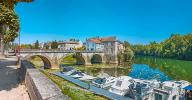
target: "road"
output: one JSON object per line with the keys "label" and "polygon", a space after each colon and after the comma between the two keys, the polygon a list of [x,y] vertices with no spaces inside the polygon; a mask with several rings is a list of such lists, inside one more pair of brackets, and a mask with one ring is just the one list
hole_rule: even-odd
{"label": "road", "polygon": [[0,100],[30,100],[29,97],[29,96],[26,90],[25,85],[23,85],[19,84],[18,79],[18,67],[16,65],[16,57],[13,57],[9,58],[0,58]]}

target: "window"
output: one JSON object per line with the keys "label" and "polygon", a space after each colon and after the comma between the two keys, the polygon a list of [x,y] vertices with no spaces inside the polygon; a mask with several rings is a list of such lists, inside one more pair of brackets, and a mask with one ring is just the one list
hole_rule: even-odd
{"label": "window", "polygon": [[117,81],[116,86],[120,87],[122,83],[122,81]]}
{"label": "window", "polygon": [[162,100],[162,95],[155,93],[155,100]]}
{"label": "window", "polygon": [[176,100],[176,96],[177,95],[173,96],[172,100]]}
{"label": "window", "polygon": [[113,48],[111,48],[111,54],[113,54]]}

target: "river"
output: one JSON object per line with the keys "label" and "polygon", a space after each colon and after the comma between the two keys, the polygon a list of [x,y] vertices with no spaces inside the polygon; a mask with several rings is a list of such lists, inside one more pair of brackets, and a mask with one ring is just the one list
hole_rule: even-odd
{"label": "river", "polygon": [[135,57],[134,62],[131,66],[128,67],[122,66],[121,67],[114,65],[114,67],[106,68],[87,67],[82,71],[85,71],[87,73],[95,76],[99,74],[100,73],[106,73],[112,76],[119,76],[126,75],[130,76],[134,78],[147,79],[154,79],[164,82],[162,81],[173,80],[185,80],[191,82],[192,82],[192,61],[184,61],[180,60],[166,59],[151,57]]}

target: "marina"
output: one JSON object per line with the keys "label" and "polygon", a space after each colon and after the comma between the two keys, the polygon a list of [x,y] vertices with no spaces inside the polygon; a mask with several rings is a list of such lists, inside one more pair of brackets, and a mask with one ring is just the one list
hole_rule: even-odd
{"label": "marina", "polygon": [[[128,76],[111,77],[111,76],[105,73],[101,74],[96,77],[92,76],[92,78],[87,78],[86,80],[86,77],[91,77],[91,75],[88,75],[79,71],[78,71],[71,67],[64,67],[64,69],[62,69],[62,71],[54,73],[54,74],[79,86],[96,94],[106,97],[110,99],[117,100],[154,100],[164,99],[167,100],[184,100],[184,99],[186,95],[186,87],[191,86],[191,83],[188,82],[183,80],[177,81],[172,80],[163,82],[153,79],[155,80],[147,80],[135,78]],[[65,68],[68,72],[63,72]],[[77,77],[79,75],[82,77]],[[71,70],[67,70],[69,69],[71,69]],[[81,79],[84,78],[84,80]]]}
{"label": "marina", "polygon": [[96,94],[104,96],[111,99],[118,100],[132,100],[132,99],[128,97],[124,97],[113,93],[108,92],[108,91],[101,88],[95,87],[97,86],[90,85],[87,83],[80,81],[82,80],[76,79],[75,79],[67,75],[63,74],[59,72],[58,72],[54,73],[54,74],[65,79],[66,80],[67,80],[81,87],[89,90],[90,91],[94,92]]}

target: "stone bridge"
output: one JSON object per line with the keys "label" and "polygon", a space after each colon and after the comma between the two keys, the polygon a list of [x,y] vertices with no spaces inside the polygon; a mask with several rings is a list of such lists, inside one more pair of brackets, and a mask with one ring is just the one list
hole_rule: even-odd
{"label": "stone bridge", "polygon": [[25,59],[28,60],[32,57],[37,56],[41,58],[44,64],[45,69],[46,68],[57,69],[59,68],[59,64],[61,63],[62,59],[69,55],[75,55],[74,58],[76,58],[77,62],[77,64],[90,65],[92,65],[91,60],[95,57],[100,58],[98,59],[102,62],[100,63],[104,63],[106,62],[106,58],[104,53],[102,52],[83,51],[51,51],[35,50],[32,50],[28,51],[21,51],[19,52],[20,54],[21,59]]}

